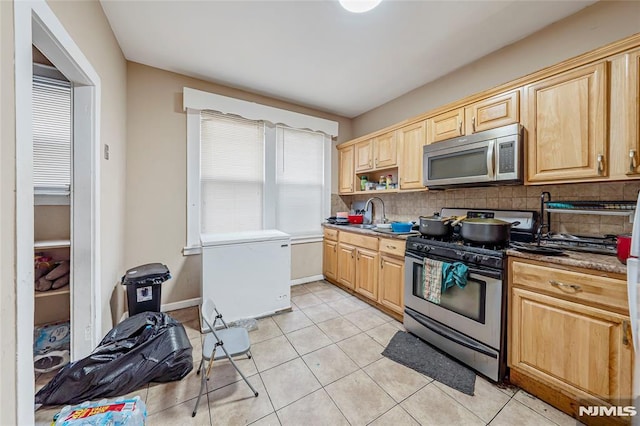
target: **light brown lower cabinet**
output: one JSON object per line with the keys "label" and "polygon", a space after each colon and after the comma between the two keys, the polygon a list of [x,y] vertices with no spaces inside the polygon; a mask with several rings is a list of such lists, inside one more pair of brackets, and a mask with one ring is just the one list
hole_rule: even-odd
{"label": "light brown lower cabinet", "polygon": [[323,243],[323,272],[326,277],[330,279],[337,280],[337,249],[338,245],[337,241],[327,240],[326,237]]}
{"label": "light brown lower cabinet", "polygon": [[[337,234],[328,234],[325,229],[323,269],[324,275],[328,281],[341,286],[360,296],[374,306],[386,311],[401,321],[404,308],[403,300],[404,282],[404,261],[405,241],[394,239],[363,235],[354,232],[330,230]],[[335,273],[333,268],[335,264]]]}
{"label": "light brown lower cabinet", "polygon": [[[628,313],[626,309],[626,282],[621,279],[568,267],[552,267],[533,261],[511,258],[509,262],[510,270],[510,307],[508,333],[509,337],[508,356],[512,382],[540,398],[586,423],[602,424],[602,418],[580,417],[579,406],[628,404],[624,401],[631,396],[633,352]],[[625,422],[625,418],[611,418],[614,423]]]}
{"label": "light brown lower cabinet", "polygon": [[380,257],[379,285],[378,296],[378,302],[388,308],[402,315],[404,308],[403,298],[404,296],[404,259],[383,254]]}
{"label": "light brown lower cabinet", "polygon": [[361,248],[357,248],[356,253],[356,267],[355,290],[364,296],[372,300],[377,300],[378,292],[378,259],[379,255],[377,251]]}
{"label": "light brown lower cabinet", "polygon": [[337,251],[337,274],[336,281],[350,289],[355,289],[356,265],[356,261],[355,257],[356,253],[356,247],[339,241]]}

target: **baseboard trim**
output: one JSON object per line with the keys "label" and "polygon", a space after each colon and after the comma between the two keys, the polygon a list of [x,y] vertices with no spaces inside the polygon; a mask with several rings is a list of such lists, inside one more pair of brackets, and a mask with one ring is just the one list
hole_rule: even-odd
{"label": "baseboard trim", "polygon": [[197,297],[199,298],[194,298],[181,301],[164,304],[161,305],[161,311],[164,312],[182,309],[195,306],[199,306],[202,302],[202,297]]}
{"label": "baseboard trim", "polygon": [[[189,299],[182,301],[177,302],[173,302],[161,305],[161,312],[166,312],[200,305],[202,300],[199,296],[198,298]],[[128,310],[121,315],[119,323],[120,322],[128,318]]]}
{"label": "baseboard trim", "polygon": [[296,285],[303,284],[324,279],[324,275],[315,275],[313,276],[305,277],[293,280],[291,280],[290,284],[291,286]]}

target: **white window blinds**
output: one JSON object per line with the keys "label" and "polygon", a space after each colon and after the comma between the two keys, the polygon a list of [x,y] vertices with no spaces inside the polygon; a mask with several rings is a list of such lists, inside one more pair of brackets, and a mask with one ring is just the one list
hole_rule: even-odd
{"label": "white window blinds", "polygon": [[325,182],[324,171],[325,136],[321,133],[289,128],[281,126],[276,126],[276,186],[277,190],[276,211],[276,228],[294,236],[307,236],[320,234],[323,220],[323,195]]}
{"label": "white window blinds", "polygon": [[71,182],[71,122],[72,118],[71,101],[71,87],[68,83],[41,77],[34,77],[33,84],[33,165],[34,173],[33,178],[35,193],[69,193]]}
{"label": "white window blinds", "polygon": [[264,126],[262,122],[244,119],[207,111],[201,111],[200,177],[201,189],[201,233],[212,233],[257,230],[263,229],[264,167]]}

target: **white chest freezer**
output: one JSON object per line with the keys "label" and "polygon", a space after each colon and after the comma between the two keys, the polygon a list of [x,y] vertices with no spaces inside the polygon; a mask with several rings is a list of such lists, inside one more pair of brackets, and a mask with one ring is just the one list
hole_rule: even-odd
{"label": "white chest freezer", "polygon": [[201,234],[202,259],[201,292],[203,299],[211,298],[227,322],[269,315],[290,308],[290,278],[291,250],[290,235],[276,230],[265,230],[216,234]]}

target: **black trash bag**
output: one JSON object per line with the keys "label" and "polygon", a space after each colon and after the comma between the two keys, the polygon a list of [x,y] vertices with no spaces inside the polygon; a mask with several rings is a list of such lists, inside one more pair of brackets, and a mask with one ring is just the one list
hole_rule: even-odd
{"label": "black trash bag", "polygon": [[179,380],[186,376],[193,368],[192,347],[182,324],[163,312],[143,312],[125,320],[112,329],[103,339],[95,350],[87,357],[67,365],[44,387],[35,396],[35,404],[51,405],[76,404],[88,400],[117,396],[129,393],[150,382],[166,382]]}

